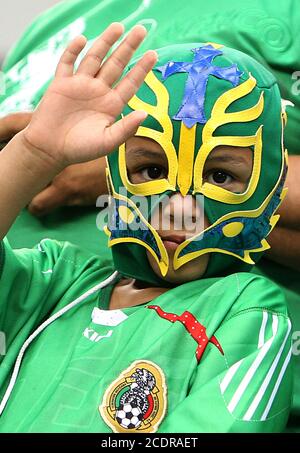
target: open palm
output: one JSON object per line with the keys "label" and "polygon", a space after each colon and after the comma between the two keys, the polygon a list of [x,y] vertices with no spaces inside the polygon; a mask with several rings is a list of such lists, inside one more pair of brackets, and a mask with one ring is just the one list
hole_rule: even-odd
{"label": "open palm", "polygon": [[83,59],[75,73],[74,66],[76,59],[85,46],[86,40],[83,36],[79,36],[71,42],[60,59],[54,79],[34,114],[30,124],[26,130],[26,138],[29,143],[40,152],[44,152],[65,165],[92,160],[107,154],[134,134],[140,124],[147,115],[143,112],[133,112],[115,123],[116,117],[120,115],[125,105],[136,92],[146,76],[156,62],[156,52],[148,51],[122,80],[116,84],[135,51],[143,40],[147,31],[141,26],[134,27],[127,36],[108,58],[103,60],[111,48],[123,33],[123,26],[119,23],[112,23],[96,41]]}

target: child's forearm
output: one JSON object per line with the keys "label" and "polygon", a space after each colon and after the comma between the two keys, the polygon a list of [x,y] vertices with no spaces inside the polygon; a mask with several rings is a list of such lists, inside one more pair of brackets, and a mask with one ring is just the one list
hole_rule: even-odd
{"label": "child's forearm", "polygon": [[23,132],[19,132],[0,153],[0,240],[5,236],[21,209],[27,205],[35,195],[47,185],[62,169],[50,156],[32,147],[25,139]]}

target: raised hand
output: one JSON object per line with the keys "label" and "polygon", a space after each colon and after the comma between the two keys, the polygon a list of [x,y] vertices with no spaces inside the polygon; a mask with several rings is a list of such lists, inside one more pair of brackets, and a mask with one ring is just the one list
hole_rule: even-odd
{"label": "raised hand", "polygon": [[139,25],[135,26],[106,60],[104,59],[111,48],[121,36],[124,30],[121,23],[112,23],[95,42],[81,62],[78,68],[74,73],[74,65],[78,56],[86,44],[86,38],[82,36],[75,38],[69,45],[63,54],[58,64],[55,77],[35,112],[29,125],[24,132],[24,137],[27,143],[38,152],[45,154],[59,164],[65,166],[69,164],[93,160],[107,154],[134,134],[141,123],[146,118],[146,113],[137,111],[133,112],[116,122],[116,118],[122,111],[125,105],[137,91],[147,74],[155,64],[157,57],[155,51],[148,51],[143,56],[123,79],[118,82],[126,66],[145,37],[146,33],[145,28]]}

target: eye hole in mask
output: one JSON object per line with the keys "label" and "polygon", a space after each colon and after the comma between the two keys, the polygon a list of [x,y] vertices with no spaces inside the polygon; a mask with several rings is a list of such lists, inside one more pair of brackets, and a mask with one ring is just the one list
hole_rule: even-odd
{"label": "eye hole in mask", "polygon": [[235,193],[242,193],[247,190],[252,173],[253,167],[253,152],[251,148],[223,146],[217,146],[209,155],[205,163],[203,171],[203,181],[204,185],[212,185],[220,187],[225,190]]}
{"label": "eye hole in mask", "polygon": [[[222,146],[217,146],[210,154],[206,161],[203,172],[203,183],[220,187],[230,192],[237,193],[243,193],[247,188],[251,176],[253,164],[253,151],[249,148]],[[126,147],[126,164],[128,180],[133,184],[141,184],[157,180],[168,179],[168,161],[165,153],[158,143],[153,140],[138,137],[134,137],[127,142]]]}
{"label": "eye hole in mask", "polygon": [[163,179],[168,179],[168,169],[169,167],[167,157],[163,149],[154,140],[137,137],[132,137],[126,144],[126,167],[128,180],[133,184],[140,184]]}

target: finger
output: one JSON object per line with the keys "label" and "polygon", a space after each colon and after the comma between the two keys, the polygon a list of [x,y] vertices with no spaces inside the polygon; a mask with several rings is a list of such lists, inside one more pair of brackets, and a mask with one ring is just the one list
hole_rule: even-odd
{"label": "finger", "polygon": [[83,59],[78,68],[77,74],[82,74],[94,77],[100,69],[103,60],[106,55],[115,42],[120,38],[124,31],[124,26],[120,23],[115,22],[111,24],[100,36],[95,42],[91,48]]}
{"label": "finger", "polygon": [[11,138],[26,127],[29,123],[32,117],[32,112],[19,112],[17,113],[11,114],[4,117],[0,120],[0,142]]}
{"label": "finger", "polygon": [[73,76],[74,71],[74,65],[77,58],[85,46],[87,41],[86,37],[81,35],[72,40],[63,53],[59,61],[56,71],[55,75],[61,77]]}
{"label": "finger", "polygon": [[140,125],[145,119],[147,117],[147,113],[143,111],[134,111],[109,127],[105,130],[104,141],[104,147],[107,153],[115,149],[135,134],[137,130]]}
{"label": "finger", "polygon": [[102,79],[110,86],[119,79],[128,63],[139,46],[144,39],[147,33],[146,28],[140,25],[134,27],[111,55],[104,63],[98,75]]}
{"label": "finger", "polygon": [[67,196],[66,196],[65,192],[60,190],[53,185],[51,185],[45,189],[36,196],[32,200],[28,207],[29,212],[37,217],[45,215],[51,212],[58,207],[66,205]]}
{"label": "finger", "polygon": [[157,56],[156,52],[151,50],[145,53],[144,55],[139,61],[120,82],[116,87],[115,90],[121,98],[124,104],[127,104],[130,99],[131,99],[143,82],[145,78],[149,72],[153,67],[157,61]]}

